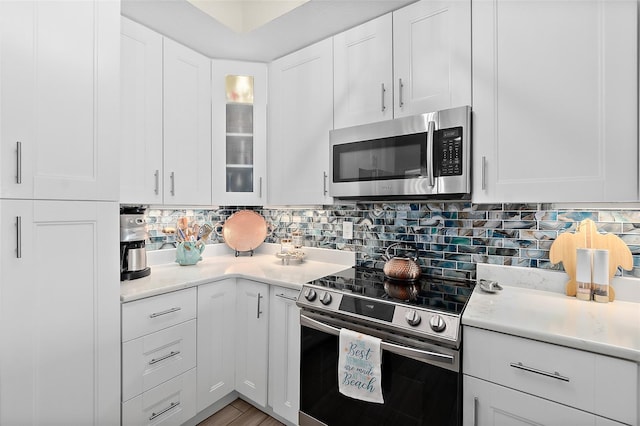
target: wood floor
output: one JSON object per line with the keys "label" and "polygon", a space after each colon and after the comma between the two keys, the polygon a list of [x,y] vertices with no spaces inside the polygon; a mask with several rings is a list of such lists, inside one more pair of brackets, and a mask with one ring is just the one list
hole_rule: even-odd
{"label": "wood floor", "polygon": [[284,424],[262,412],[246,402],[240,399],[236,400],[202,422],[197,425],[200,426],[276,426],[280,426]]}

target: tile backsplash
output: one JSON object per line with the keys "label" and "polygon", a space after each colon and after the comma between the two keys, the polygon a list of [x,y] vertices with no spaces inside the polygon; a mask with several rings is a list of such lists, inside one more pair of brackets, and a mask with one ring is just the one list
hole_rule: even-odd
{"label": "tile backsplash", "polygon": [[[575,232],[578,223],[585,219],[593,219],[601,233],[612,233],[619,236],[629,246],[634,258],[633,271],[618,271],[620,275],[640,277],[640,209],[556,209],[550,204],[476,204],[460,202],[441,203],[380,203],[342,204],[309,208],[286,208],[246,207],[263,215],[272,231],[265,241],[276,243],[296,229],[303,232],[305,246],[355,251],[358,265],[383,268],[385,249],[395,242],[402,243],[397,247],[416,248],[423,273],[465,278],[475,278],[476,264],[482,263],[562,270],[562,264],[553,265],[549,260],[550,245],[561,232]],[[191,222],[221,224],[234,212],[246,208],[239,206],[227,206],[209,210],[148,209],[146,213],[149,235],[147,250],[155,250],[173,246],[174,236],[161,232],[166,227],[175,227],[178,217],[187,216]],[[353,239],[344,240],[342,230],[344,221],[353,222]],[[222,238],[214,233],[210,237],[213,243],[223,243]]]}

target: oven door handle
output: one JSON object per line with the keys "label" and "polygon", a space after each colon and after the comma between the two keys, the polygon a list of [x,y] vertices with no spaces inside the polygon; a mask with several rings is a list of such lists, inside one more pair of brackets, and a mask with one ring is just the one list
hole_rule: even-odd
{"label": "oven door handle", "polygon": [[[420,360],[436,361],[450,364],[454,364],[454,357],[450,355],[418,349],[408,347],[384,341],[381,341],[381,349],[387,351],[400,355],[409,357]],[[301,314],[300,319],[301,325],[305,326],[333,335],[339,336],[341,329],[313,319]]]}

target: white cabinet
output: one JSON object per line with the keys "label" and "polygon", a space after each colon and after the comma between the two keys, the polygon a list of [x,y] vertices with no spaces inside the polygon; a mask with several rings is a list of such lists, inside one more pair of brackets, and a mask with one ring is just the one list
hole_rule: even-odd
{"label": "white cabinet", "polygon": [[235,341],[236,317],[236,279],[226,279],[225,280],[198,286],[198,295],[197,366],[198,371],[197,386],[197,411],[199,412],[221,399],[235,389],[235,360],[236,356]]}
{"label": "white cabinet", "polygon": [[163,47],[163,138],[163,172],[164,205],[182,205],[186,204],[207,205],[211,204],[211,82],[210,59],[165,37]]}
{"label": "white cabinet", "polygon": [[471,0],[423,0],[393,12],[394,113],[395,118],[405,116],[471,104]]}
{"label": "white cabinet", "polygon": [[[510,424],[506,419],[518,419],[525,424],[548,424],[569,425],[606,424],[604,418],[630,425],[638,425],[638,365],[633,362],[471,327],[464,327],[465,350],[463,354],[464,388],[464,425]],[[474,424],[474,415],[478,421]]]}
{"label": "white cabinet", "polygon": [[266,203],[266,173],[267,151],[266,133],[267,81],[267,64],[220,60],[212,60],[212,67],[212,179],[212,200],[214,204],[233,205],[262,205]]}
{"label": "white cabinet", "polygon": [[163,36],[141,25],[123,17],[121,23],[121,126],[122,132],[120,150],[120,202],[134,204],[163,204],[163,172],[162,155],[163,151],[162,74]]}
{"label": "white cabinet", "polygon": [[100,424],[119,424],[120,364],[119,342],[120,331],[118,261],[118,205],[114,202],[97,202],[0,200],[0,340],[3,346],[0,361],[0,424]]}
{"label": "white cabinet", "polygon": [[237,391],[259,405],[264,407],[267,403],[268,348],[269,328],[269,285],[244,279],[237,279],[236,326],[236,352],[235,387]]}
{"label": "white cabinet", "polygon": [[301,342],[299,309],[296,304],[299,291],[275,286],[271,286],[270,291],[269,355],[269,404],[275,413],[294,424],[298,423],[300,388],[300,354]]}
{"label": "white cabinet", "polygon": [[332,200],[328,195],[329,175],[329,131],[333,129],[333,59],[332,38],[324,40],[274,61],[269,66],[269,137],[268,172],[269,204],[280,205],[331,204]]}
{"label": "white cabinet", "polygon": [[333,37],[334,60],[334,119],[335,128],[341,128],[393,118],[393,77],[392,14],[390,13],[338,34]]}
{"label": "white cabinet", "polygon": [[182,424],[196,414],[196,305],[197,289],[191,288],[122,304],[122,425],[149,425],[153,424],[174,425]]}
{"label": "white cabinet", "polygon": [[637,96],[638,86],[637,1],[582,1],[560,2],[499,0],[474,2],[473,23],[473,103],[474,117],[473,138],[474,202],[584,202],[637,200],[638,195],[638,117]]}
{"label": "white cabinet", "polygon": [[471,104],[471,0],[424,0],[375,19],[334,36],[334,112],[335,128],[339,128]]}
{"label": "white cabinet", "polygon": [[110,200],[118,200],[119,76],[120,71],[119,22],[120,3],[115,1],[49,2],[45,1],[3,2],[0,8],[0,198]]}

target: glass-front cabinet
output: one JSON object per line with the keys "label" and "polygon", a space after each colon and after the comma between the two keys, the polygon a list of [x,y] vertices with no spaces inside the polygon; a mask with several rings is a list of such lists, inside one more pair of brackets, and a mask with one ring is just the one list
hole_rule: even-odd
{"label": "glass-front cabinet", "polygon": [[266,64],[221,60],[212,60],[212,133],[213,137],[212,156],[212,203],[217,204],[262,205],[266,203]]}

